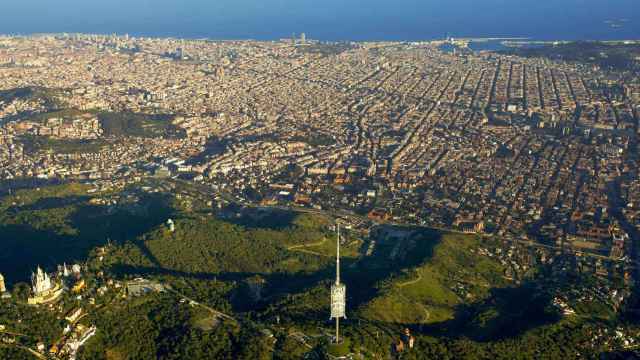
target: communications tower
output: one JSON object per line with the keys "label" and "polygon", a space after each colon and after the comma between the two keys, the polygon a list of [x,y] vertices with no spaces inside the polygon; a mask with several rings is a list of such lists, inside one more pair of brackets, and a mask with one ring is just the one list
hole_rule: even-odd
{"label": "communications tower", "polygon": [[336,270],[336,280],[331,289],[331,319],[335,319],[336,329],[335,344],[339,343],[339,322],[340,318],[346,318],[345,312],[346,304],[346,286],[340,282],[340,227],[338,223],[337,228],[337,239]]}

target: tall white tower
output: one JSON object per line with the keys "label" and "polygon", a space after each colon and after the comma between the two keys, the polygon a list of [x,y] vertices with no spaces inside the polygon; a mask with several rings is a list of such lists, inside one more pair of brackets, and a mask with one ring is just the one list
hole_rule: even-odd
{"label": "tall white tower", "polygon": [[345,310],[346,306],[346,286],[340,282],[340,228],[338,223],[337,228],[337,244],[336,267],[336,280],[331,289],[331,319],[335,319],[336,329],[335,343],[339,343],[339,322],[340,318],[346,318]]}

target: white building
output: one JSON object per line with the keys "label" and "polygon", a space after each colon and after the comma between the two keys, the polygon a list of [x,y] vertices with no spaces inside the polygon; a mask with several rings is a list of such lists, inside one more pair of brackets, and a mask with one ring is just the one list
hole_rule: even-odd
{"label": "white building", "polygon": [[32,273],[32,287],[33,293],[37,296],[45,293],[52,289],[53,285],[50,278],[48,274],[38,267],[36,273]]}
{"label": "white building", "polygon": [[60,283],[55,283],[51,280],[50,276],[39,267],[38,266],[36,273],[32,273],[32,286],[33,296],[28,299],[28,303],[32,305],[50,303],[59,299],[64,290]]}

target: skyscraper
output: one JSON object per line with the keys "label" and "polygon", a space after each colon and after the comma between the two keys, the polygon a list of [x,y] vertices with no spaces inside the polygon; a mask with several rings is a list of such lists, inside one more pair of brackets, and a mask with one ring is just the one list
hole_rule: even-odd
{"label": "skyscraper", "polygon": [[306,34],[304,33],[302,33],[300,39],[300,41],[301,45],[305,45],[306,41]]}
{"label": "skyscraper", "polygon": [[339,344],[339,322],[340,318],[346,318],[345,310],[346,306],[346,286],[340,282],[340,228],[338,223],[337,228],[337,243],[336,266],[336,280],[331,289],[331,319],[335,319],[336,329],[335,342]]}
{"label": "skyscraper", "polygon": [[4,276],[1,273],[0,275],[0,294],[6,292],[6,288]]}

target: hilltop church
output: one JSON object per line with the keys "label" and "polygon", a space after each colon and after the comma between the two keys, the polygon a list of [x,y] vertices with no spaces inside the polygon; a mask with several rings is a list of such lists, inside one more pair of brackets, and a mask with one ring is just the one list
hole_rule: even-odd
{"label": "hilltop church", "polygon": [[36,273],[32,273],[32,286],[33,296],[28,299],[28,303],[31,305],[45,304],[53,302],[59,299],[62,294],[64,289],[60,283],[52,281],[49,275],[38,266]]}

